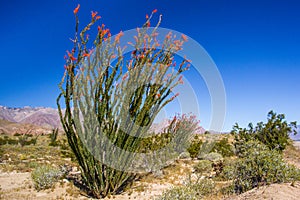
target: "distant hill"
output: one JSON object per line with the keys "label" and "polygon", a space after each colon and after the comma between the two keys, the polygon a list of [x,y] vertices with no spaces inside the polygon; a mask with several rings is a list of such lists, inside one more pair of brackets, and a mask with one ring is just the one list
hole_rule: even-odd
{"label": "distant hill", "polygon": [[53,129],[44,127],[31,124],[27,124],[12,122],[1,119],[0,120],[0,134],[4,133],[5,134],[13,135],[16,133],[22,134],[26,133],[27,134],[38,135],[43,134],[47,134],[51,133],[52,130]]}

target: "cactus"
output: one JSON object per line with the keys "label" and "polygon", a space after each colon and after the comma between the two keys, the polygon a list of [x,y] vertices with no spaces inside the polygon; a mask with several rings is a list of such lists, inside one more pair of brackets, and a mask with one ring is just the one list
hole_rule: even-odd
{"label": "cactus", "polygon": [[[94,49],[88,50],[90,39],[88,32],[97,22],[100,18],[96,12],[92,12],[91,22],[79,32],[78,7],[74,11],[76,22],[75,36],[73,40],[74,46],[71,52],[67,51],[65,73],[59,86],[61,91],[57,99],[57,104],[60,118],[70,146],[81,168],[82,180],[91,195],[97,198],[101,198],[111,194],[116,194],[122,192],[126,186],[132,182],[137,176],[136,172],[125,170],[132,162],[134,157],[122,152],[116,152],[118,148],[130,153],[136,153],[140,151],[142,141],[140,138],[145,137],[155,117],[161,109],[179,94],[172,96],[172,89],[183,81],[179,75],[189,67],[185,64],[189,61],[184,58],[175,71],[174,57],[175,53],[180,50],[183,42],[187,40],[185,35],[176,40],[170,32],[161,45],[156,39],[156,32],[161,20],[161,15],[155,29],[149,29],[151,19],[156,10],[148,17],[144,25],[137,29],[136,44],[131,44],[135,49],[131,54],[131,58],[126,62],[123,53],[124,49],[120,45],[121,32],[113,38],[105,25],[99,26],[96,38],[93,43]],[[110,160],[116,164],[117,168],[111,166]],[[64,112],[61,103],[65,107]],[[157,49],[158,45],[162,49]],[[107,146],[112,143],[112,147]]]}

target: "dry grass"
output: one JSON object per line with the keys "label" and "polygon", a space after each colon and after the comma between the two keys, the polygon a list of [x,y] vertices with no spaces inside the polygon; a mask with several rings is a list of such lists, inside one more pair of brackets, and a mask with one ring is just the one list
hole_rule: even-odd
{"label": "dry grass", "polygon": [[[32,145],[26,145],[22,147],[18,144],[14,145],[5,144],[0,146],[1,149],[0,154],[1,158],[0,167],[0,171],[5,172],[10,172],[14,171],[21,172],[30,172],[34,169],[39,165],[44,164],[50,164],[56,166],[65,165],[65,164],[73,166],[77,165],[71,161],[71,158],[66,157],[61,153],[67,150],[62,150],[61,146],[49,146],[50,140],[48,136],[44,135],[39,137],[36,145],[30,144]],[[17,139],[17,136],[8,136],[13,139]],[[70,156],[72,151],[69,150]],[[60,136],[62,142],[62,136]]]}

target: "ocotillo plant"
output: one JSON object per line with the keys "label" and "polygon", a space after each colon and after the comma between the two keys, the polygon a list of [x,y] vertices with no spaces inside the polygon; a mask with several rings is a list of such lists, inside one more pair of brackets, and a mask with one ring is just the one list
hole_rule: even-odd
{"label": "ocotillo plant", "polygon": [[57,146],[58,142],[57,141],[58,132],[58,128],[54,129],[52,129],[52,133],[49,134],[50,141],[49,145],[52,146]]}
{"label": "ocotillo plant", "polygon": [[[150,22],[152,15],[158,11],[154,9],[150,16],[146,15],[146,22],[141,28],[137,28],[137,34],[134,38],[136,43],[127,42],[135,49],[131,52],[130,58],[126,61],[123,55],[125,47],[120,46],[120,40],[124,33],[122,31],[113,38],[110,32],[104,25],[98,26],[97,34],[91,46],[89,31],[101,17],[94,11],[91,15],[91,22],[80,31],[78,16],[79,5],[74,11],[76,22],[75,35],[72,41],[74,45],[72,51],[67,51],[65,73],[59,86],[61,90],[57,102],[60,118],[70,146],[76,157],[81,169],[83,182],[91,195],[99,198],[122,192],[124,188],[135,179],[137,173],[134,169],[133,160],[137,158],[142,139],[147,136],[147,132],[155,117],[161,109],[179,94],[172,95],[172,89],[183,81],[181,75],[188,67],[185,57],[177,67],[173,56],[180,50],[187,38],[184,34],[178,40],[170,32],[164,39],[161,45],[157,39],[157,29],[161,20],[161,15],[156,26],[151,29]],[[62,96],[65,111],[61,108]]]}

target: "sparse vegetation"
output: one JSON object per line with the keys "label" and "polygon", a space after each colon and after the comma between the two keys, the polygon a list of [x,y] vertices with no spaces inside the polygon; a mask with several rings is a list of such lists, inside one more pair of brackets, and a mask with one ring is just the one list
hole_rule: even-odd
{"label": "sparse vegetation", "polygon": [[182,186],[177,186],[165,191],[157,200],[198,200],[203,198],[204,196],[213,192],[215,185],[213,181],[208,179],[199,179],[194,183],[193,184],[190,180],[186,185]]}

